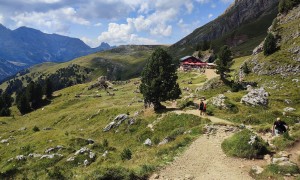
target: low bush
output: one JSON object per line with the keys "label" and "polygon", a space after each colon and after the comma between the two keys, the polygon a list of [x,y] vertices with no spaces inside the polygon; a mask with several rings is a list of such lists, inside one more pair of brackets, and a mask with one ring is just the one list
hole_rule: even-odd
{"label": "low bush", "polygon": [[288,132],[284,133],[284,134],[277,137],[272,140],[272,143],[280,150],[284,150],[286,148],[293,146],[295,142],[295,139],[294,138],[290,136]]}
{"label": "low bush", "polygon": [[235,134],[231,137],[227,139],[224,140],[221,146],[222,146],[223,151],[228,155],[233,156],[244,158],[261,158],[261,157],[269,152],[267,143],[265,142],[259,137],[247,129],[242,130],[242,131]]}
{"label": "low bush", "polygon": [[132,157],[132,153],[130,149],[126,148],[124,149],[123,150],[121,154],[120,153],[121,158],[123,161],[126,160],[130,160]]}
{"label": "low bush", "polygon": [[35,132],[37,132],[41,130],[36,126],[34,126],[32,130]]}
{"label": "low bush", "polygon": [[177,106],[181,109],[183,109],[187,107],[191,106],[195,107],[195,104],[192,99],[186,99],[178,101]]}

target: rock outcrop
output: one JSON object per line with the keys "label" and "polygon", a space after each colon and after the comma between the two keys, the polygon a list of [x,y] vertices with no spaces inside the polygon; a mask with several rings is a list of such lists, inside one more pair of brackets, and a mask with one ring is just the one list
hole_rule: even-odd
{"label": "rock outcrop", "polygon": [[259,105],[263,106],[267,106],[268,104],[268,99],[269,93],[264,90],[266,89],[262,88],[257,88],[259,89],[253,89],[246,95],[242,97],[241,102],[242,103],[249,105],[255,106],[259,106]]}

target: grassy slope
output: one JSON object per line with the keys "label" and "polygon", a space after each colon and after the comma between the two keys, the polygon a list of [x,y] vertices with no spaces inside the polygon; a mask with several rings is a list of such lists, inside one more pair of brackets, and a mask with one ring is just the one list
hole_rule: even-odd
{"label": "grassy slope", "polygon": [[[130,169],[143,175],[148,173],[147,167],[155,167],[160,166],[169,161],[188,144],[202,132],[202,122],[198,117],[191,115],[170,115],[164,116],[161,120],[162,114],[156,114],[151,111],[147,111],[138,116],[137,121],[134,125],[129,126],[124,122],[118,129],[118,133],[113,130],[109,132],[103,132],[102,130],[116,115],[129,112],[131,116],[137,111],[143,110],[143,103],[138,101],[142,96],[133,92],[137,88],[133,83],[138,79],[133,79],[129,84],[113,86],[120,90],[115,92],[116,96],[109,96],[103,91],[95,89],[87,90],[90,83],[77,85],[55,92],[55,96],[50,105],[44,107],[24,116],[21,117],[15,106],[11,108],[14,116],[6,118],[0,118],[0,122],[6,122],[0,125],[0,140],[13,136],[15,140],[10,140],[9,145],[0,143],[0,168],[2,173],[11,170],[13,175],[13,169],[18,169],[16,173],[16,178],[26,177],[33,178],[36,176],[43,179],[47,177],[46,169],[52,171],[54,166],[58,166],[66,177],[80,179],[87,177],[91,178],[100,174],[96,170],[101,171],[108,167],[121,167]],[[83,167],[81,160],[81,165],[73,164],[65,160],[73,155],[76,150],[83,146],[72,142],[77,138],[92,139],[96,141],[93,151],[97,154],[97,158],[94,163],[87,167]],[[18,163],[15,161],[7,162],[7,160],[18,155],[27,155],[33,152],[43,154],[46,149],[58,145],[62,145],[67,149],[57,152],[64,155],[64,157],[51,160],[28,159],[26,162]],[[147,137],[156,142],[162,141],[164,137],[172,135],[177,138],[171,143],[161,146],[146,147],[143,143]],[[127,161],[121,161],[120,154],[124,148],[130,148],[133,155],[131,160]],[[158,121],[154,127],[155,131],[153,132],[146,126],[154,121]],[[109,143],[109,148],[103,148],[101,144],[105,138]],[[104,158],[102,155],[106,149],[110,149],[108,157]],[[190,78],[188,74],[183,75],[179,81],[185,80]],[[103,97],[97,98],[84,95],[94,95],[100,93]],[[74,98],[77,93],[81,93],[85,96],[78,98]],[[34,126],[39,127],[40,131],[36,132],[32,131]],[[54,130],[46,131],[42,129],[49,126]],[[205,79],[201,76],[199,80],[193,81],[199,83]],[[192,130],[190,134],[183,135],[182,132]],[[25,127],[28,129],[24,131],[18,129]],[[93,148],[90,144],[85,147]]]}
{"label": "grassy slope", "polygon": [[[36,65],[29,69],[29,73],[22,76],[17,76],[18,80],[26,76],[32,77],[33,80],[35,80],[42,74],[48,75],[54,73],[58,70],[62,68],[66,68],[72,64],[76,64],[82,66],[95,70],[89,76],[88,80],[93,80],[97,78],[102,75],[107,75],[107,68],[110,67],[110,68],[114,66],[119,67],[120,73],[123,73],[117,78],[122,79],[126,79],[139,76],[140,73],[145,63],[146,58],[148,57],[157,46],[121,46],[117,48],[112,50],[100,52],[74,59],[74,60],[63,63],[45,63]],[[7,83],[0,84],[0,89],[5,89],[7,87]],[[22,82],[26,85],[25,81]]]}

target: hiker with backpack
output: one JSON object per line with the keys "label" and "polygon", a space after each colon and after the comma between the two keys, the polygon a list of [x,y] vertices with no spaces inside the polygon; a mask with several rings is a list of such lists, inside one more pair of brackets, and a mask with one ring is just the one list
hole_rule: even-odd
{"label": "hiker with backpack", "polygon": [[201,116],[206,114],[206,102],[205,104],[204,99],[201,99],[200,101],[199,108],[200,112],[200,116]]}

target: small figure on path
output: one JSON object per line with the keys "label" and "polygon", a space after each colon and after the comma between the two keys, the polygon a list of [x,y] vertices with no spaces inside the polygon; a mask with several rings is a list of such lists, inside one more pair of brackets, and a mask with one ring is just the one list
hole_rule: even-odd
{"label": "small figure on path", "polygon": [[288,128],[288,125],[278,117],[274,123],[272,130],[273,135],[277,136],[286,132],[287,132]]}
{"label": "small figure on path", "polygon": [[206,102],[205,104],[204,99],[201,99],[200,101],[199,108],[200,112],[200,116],[205,115],[206,111]]}

